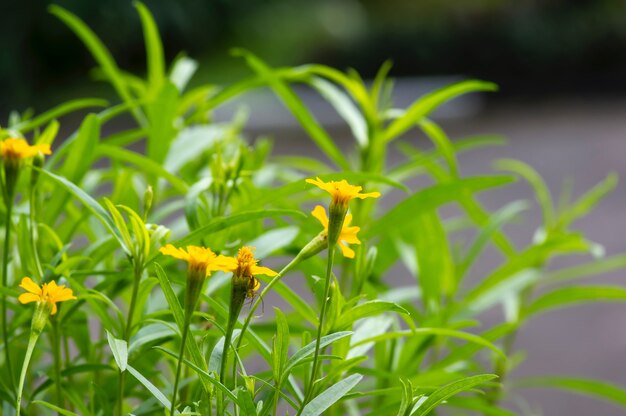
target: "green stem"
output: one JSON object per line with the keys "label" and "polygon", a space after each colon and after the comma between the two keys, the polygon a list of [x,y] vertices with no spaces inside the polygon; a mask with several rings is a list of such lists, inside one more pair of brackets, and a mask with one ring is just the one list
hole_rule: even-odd
{"label": "green stem", "polygon": [[[137,266],[134,268],[133,285],[131,299],[126,323],[124,339],[128,345],[132,333],[133,319],[135,311],[141,277],[143,271],[141,267]],[[118,387],[118,415],[123,416],[124,388],[126,371],[120,373]]]}
{"label": "green stem", "polygon": [[[240,348],[243,341],[244,335],[250,324],[255,312],[259,306],[262,302],[265,296],[274,285],[290,270],[298,263],[301,261],[301,257],[302,256],[298,255],[289,263],[275,276],[272,279],[263,289],[252,305],[242,325],[240,334],[237,340],[237,343],[234,350],[238,350]],[[235,360],[235,365],[237,364]]]}
{"label": "green stem", "polygon": [[57,319],[53,318],[52,320],[51,318],[53,331],[52,333],[53,337],[52,342],[54,366],[55,380],[56,393],[57,399],[57,405],[62,408],[64,407],[61,380],[61,358],[60,343],[61,341],[59,324]]}
{"label": "green stem", "polygon": [[173,416],[176,408],[176,400],[178,387],[182,366],[184,356],[185,346],[189,330],[190,323],[191,319],[191,313],[186,313],[182,336],[181,343],[175,378],[173,389],[172,398],[171,402],[170,415]]}
{"label": "green stem", "polygon": [[311,400],[314,389],[314,383],[318,375],[320,364],[319,360],[321,339],[323,331],[324,320],[327,310],[328,300],[330,293],[330,285],[332,277],[332,270],[336,243],[329,239],[328,244],[328,259],[326,273],[326,279],[324,293],[320,314],[319,324],[316,339],[311,375],[303,403],[297,414],[300,415],[307,403]]}
{"label": "green stem", "polygon": [[[234,329],[245,300],[245,292],[242,294],[238,294],[234,282],[231,286],[231,301],[228,322],[224,342],[224,346],[222,352],[219,380],[222,385],[225,385],[227,363],[229,350],[231,346]],[[218,404],[218,415],[223,414],[224,408],[224,404],[223,391],[217,394],[219,399]]]}
{"label": "green stem", "polygon": [[133,284],[131,299],[125,330],[125,340],[128,344],[132,333],[133,319],[135,311],[141,277],[143,271],[141,267],[135,267],[135,270]]}
{"label": "green stem", "polygon": [[[8,263],[10,243],[13,200],[13,195],[7,195],[6,200],[6,210],[5,233],[3,252],[3,256],[2,287],[6,289],[8,286]],[[14,387],[14,380],[11,359],[8,331],[7,300],[4,291],[1,296],[2,330],[5,354],[5,365],[7,366],[10,382],[10,386]]]}
{"label": "green stem", "polygon": [[29,341],[24,359],[20,376],[18,387],[16,403],[16,415],[20,416],[21,407],[21,403],[23,388],[26,374],[30,361],[34,348],[38,339],[39,335],[31,331],[31,334],[29,338]]}
{"label": "green stem", "polygon": [[36,209],[36,191],[33,186],[31,193],[29,202],[30,206],[29,212],[30,216],[30,230],[31,248],[34,258],[39,280],[43,279],[44,272],[40,262],[40,260],[37,248],[37,232]]}
{"label": "green stem", "polygon": [[[508,369],[507,358],[506,358],[498,357],[495,366],[494,371],[498,378],[498,385],[489,391],[487,393],[487,399],[489,403],[494,405],[498,404],[502,397],[503,387],[508,375]],[[506,357],[508,357],[512,353],[519,329],[519,322],[515,329],[506,335],[503,341],[503,351]],[[536,285],[532,285],[521,293],[520,300],[517,312],[518,320],[523,312],[524,308],[531,298]]]}

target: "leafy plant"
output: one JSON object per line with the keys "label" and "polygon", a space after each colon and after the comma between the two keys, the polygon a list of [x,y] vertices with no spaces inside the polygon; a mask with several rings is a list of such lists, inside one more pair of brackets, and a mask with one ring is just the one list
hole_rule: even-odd
{"label": "leafy plant", "polygon": [[[45,163],[42,154],[11,156],[6,139],[3,143],[4,278],[1,293],[4,304],[4,358],[0,388],[3,411],[10,415],[21,403],[26,414],[235,414],[246,415],[291,414],[312,416],[326,414],[428,415],[443,406],[492,415],[511,415],[517,387],[534,386],[572,390],[624,406],[623,389],[599,381],[553,376],[509,381],[509,373],[519,361],[513,342],[525,323],[548,311],[587,302],[626,300],[626,288],[555,284],[626,267],[626,255],[602,259],[595,244],[571,227],[574,221],[588,213],[618,182],[613,174],[579,199],[556,205],[541,178],[530,166],[518,161],[498,160],[495,174],[463,177],[456,160],[463,152],[502,143],[500,138],[476,137],[451,141],[442,128],[428,117],[438,106],[462,94],[497,89],[491,82],[464,81],[425,95],[406,108],[393,107],[389,64],[385,63],[370,85],[354,71],[343,72],[320,64],[274,69],[247,50],[233,51],[251,68],[252,76],[234,84],[187,87],[197,64],[184,55],[166,66],[157,28],[147,7],[136,2],[146,41],[147,78],[123,72],[99,38],[77,16],[55,5],[50,9],[82,39],[98,65],[97,76],[109,82],[121,100],[112,107],[96,98],[67,102],[39,116],[12,114],[2,138],[27,136],[39,146],[56,145]],[[326,161],[303,156],[273,157],[269,140],[246,141],[242,113],[226,124],[213,121],[214,110],[236,97],[263,86],[272,90],[324,154]],[[509,239],[503,227],[521,217],[531,203],[517,200],[492,213],[483,208],[477,195],[521,179],[532,185],[544,220],[531,243],[519,250]],[[349,152],[343,151],[294,91],[294,84],[306,84],[331,104],[349,127],[355,141]],[[69,286],[78,299],[59,304],[57,315],[43,307],[55,302],[44,295],[36,299],[38,315],[16,301],[20,277]],[[465,279],[487,247],[497,247],[505,260],[473,285]],[[58,141],[59,117],[77,109],[105,106],[104,110],[86,115],[78,131]],[[546,269],[553,257],[589,254],[589,263],[569,269]],[[490,328],[479,328],[481,312],[503,306],[506,319]],[[422,151],[402,138],[420,131],[433,142],[432,150]],[[392,268],[400,263],[415,281],[407,287],[395,287]],[[23,360],[31,319],[35,329],[46,334]],[[130,114],[136,126],[110,134],[109,122]],[[452,203],[460,208],[458,217],[444,220],[437,210]],[[405,156],[401,162],[390,166],[388,152],[393,145]],[[19,382],[10,363],[23,363],[25,378]],[[407,184],[415,177],[429,184],[414,190]],[[459,231],[473,230],[471,241],[461,241]],[[401,195],[399,203],[387,203],[391,192]],[[332,194],[329,200],[306,181]],[[171,257],[186,260],[186,273]],[[311,217],[304,208],[319,202]]]}

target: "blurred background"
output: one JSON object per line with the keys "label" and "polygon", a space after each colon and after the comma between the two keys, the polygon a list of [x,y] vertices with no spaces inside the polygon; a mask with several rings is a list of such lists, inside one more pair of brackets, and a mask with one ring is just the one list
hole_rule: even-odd
{"label": "blurred background", "polygon": [[[574,195],[579,195],[614,171],[626,179],[626,3],[622,0],[464,0],[385,0],[266,0],[214,1],[192,0],[171,1],[145,0],[159,24],[168,62],[183,51],[200,63],[194,83],[227,83],[251,74],[244,64],[227,53],[232,46],[246,47],[275,66],[318,62],[343,69],[354,67],[367,79],[372,77],[387,58],[395,63],[391,75],[397,78],[395,101],[404,106],[426,91],[460,78],[479,78],[499,83],[500,93],[461,98],[443,108],[437,116],[452,139],[481,133],[507,136],[510,145],[461,156],[461,165],[466,175],[489,171],[491,161],[503,157],[520,159],[535,167],[555,193],[559,192],[566,177],[575,180]],[[0,50],[0,125],[7,120],[9,111],[34,107],[38,113],[67,99],[94,96],[115,97],[107,84],[93,79],[94,60],[71,31],[46,11],[49,0],[29,0],[20,2],[1,1]],[[596,304],[551,313],[529,323],[519,338],[519,348],[528,350],[528,357],[513,375],[555,374],[605,379],[626,387],[626,304]],[[121,68],[142,75],[145,71],[145,53],[139,19],[129,0],[88,1],[80,0],[57,0],[59,4],[84,19],[110,49]],[[285,154],[315,154],[315,148],[280,104],[269,93],[258,92],[249,97],[251,109],[250,136],[268,134],[277,139],[276,151]],[[607,256],[626,251],[626,202],[622,184],[593,214],[576,225],[593,240],[604,246]],[[543,409],[544,415],[622,415],[618,408],[586,398],[554,391],[530,392],[525,394],[533,410]],[[301,91],[303,98],[339,141],[350,140],[338,117],[312,91]],[[484,204],[494,210],[514,199],[532,199],[530,188],[521,182],[508,189],[485,195]],[[540,220],[539,210],[527,214],[525,222],[509,229],[520,248],[528,244]],[[593,283],[626,285],[624,272],[594,278]],[[486,259],[484,271],[491,269],[498,258]],[[487,322],[499,319],[499,310],[486,318]]]}
{"label": "blurred background", "polygon": [[[147,0],[147,4],[155,16],[164,39],[166,55],[170,60],[183,50],[199,61],[202,72],[195,81],[229,81],[248,72],[239,61],[228,56],[228,50],[235,46],[245,47],[277,66],[316,62],[343,68],[354,67],[366,77],[372,77],[385,59],[394,61],[394,76],[460,75],[491,80],[501,85],[501,93],[491,99],[567,96],[618,96],[626,90],[626,6],[622,0],[470,0],[461,2],[453,0],[321,0],[317,1],[297,0],[183,0],[179,1]],[[0,77],[2,88],[1,109],[14,108],[58,102],[65,95],[74,96],[78,88],[94,88],[87,77],[94,61],[71,32],[46,11],[52,0],[29,0],[18,2],[1,1],[4,18],[0,30]],[[110,49],[122,68],[139,71],[144,69],[144,52],[140,25],[134,9],[128,0],[89,1],[77,0],[58,0],[54,2],[72,11],[88,23]]]}

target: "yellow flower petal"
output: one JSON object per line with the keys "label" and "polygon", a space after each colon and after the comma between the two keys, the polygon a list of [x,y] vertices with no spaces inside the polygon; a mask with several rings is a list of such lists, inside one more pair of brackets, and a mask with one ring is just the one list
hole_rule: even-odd
{"label": "yellow flower petal", "polygon": [[338,241],[338,245],[340,248],[344,257],[348,258],[352,258],[351,259],[355,257],[355,252],[344,243],[342,241]]}
{"label": "yellow flower petal", "polygon": [[40,300],[40,298],[38,295],[31,293],[23,293],[18,297],[18,301],[23,304],[26,304],[31,302],[35,302]]}
{"label": "yellow flower petal", "polygon": [[37,295],[41,295],[42,291],[42,289],[29,277],[24,277],[21,282],[20,287],[33,294]]}
{"label": "yellow flower petal", "polygon": [[277,275],[278,273],[266,267],[258,266],[253,266],[251,270],[253,275],[259,274],[266,275],[272,277]]}
{"label": "yellow flower petal", "polygon": [[73,295],[73,291],[63,285],[59,285],[54,281],[50,281],[49,283],[45,283],[40,287],[28,277],[24,277],[20,285],[24,289],[28,291],[28,293],[23,293],[18,297],[18,301],[23,304],[34,302],[48,303],[51,307],[51,314],[55,314],[57,311],[57,303],[77,298]]}
{"label": "yellow flower petal", "polygon": [[376,198],[380,196],[380,192],[361,193],[362,187],[349,184],[346,180],[324,182],[318,177],[314,179],[306,179],[307,183],[312,184],[331,194],[332,200],[332,204],[338,204],[346,206],[349,201],[355,198],[365,199],[366,198]]}
{"label": "yellow flower petal", "polygon": [[21,138],[8,138],[0,143],[0,152],[5,159],[13,159],[15,160],[33,157],[40,152],[47,155],[51,154],[50,146],[46,144],[30,146],[27,141]]}
{"label": "yellow flower petal", "polygon": [[167,244],[166,246],[161,247],[159,251],[163,254],[166,255],[182,260],[188,261],[190,257],[189,253],[187,253],[184,249],[180,249],[175,247],[171,244]]}
{"label": "yellow flower petal", "polygon": [[320,205],[315,206],[315,207],[311,213],[323,226],[323,227],[327,229],[328,227],[329,221],[325,208]]}
{"label": "yellow flower petal", "polygon": [[59,290],[52,296],[54,302],[58,302],[65,301],[73,299],[78,299],[73,295],[73,291],[69,288],[67,288],[63,286],[59,286]]}
{"label": "yellow flower petal", "polygon": [[[343,226],[338,239],[338,243],[344,256],[348,258],[354,258],[355,252],[346,245],[346,243],[351,244],[359,244],[361,243],[356,234],[360,231],[360,227],[356,226],[349,226],[353,218],[351,214],[347,214],[345,218]],[[312,215],[321,222],[324,227],[324,232],[328,233],[328,218],[325,210],[321,205],[317,205],[312,212]]]}

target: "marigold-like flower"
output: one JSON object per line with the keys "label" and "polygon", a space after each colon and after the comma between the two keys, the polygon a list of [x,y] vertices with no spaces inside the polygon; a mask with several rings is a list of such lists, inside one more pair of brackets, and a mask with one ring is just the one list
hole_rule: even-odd
{"label": "marigold-like flower", "polygon": [[46,144],[36,145],[29,145],[25,139],[19,138],[8,138],[0,143],[0,152],[3,158],[9,160],[19,160],[36,156],[40,152],[46,155],[51,155],[51,150],[50,145]]}
{"label": "marigold-like flower", "polygon": [[362,199],[369,198],[376,198],[380,197],[380,192],[361,193],[362,187],[349,184],[346,180],[324,182],[318,177],[315,179],[306,179],[306,182],[312,184],[329,193],[332,198],[331,205],[336,204],[347,208],[348,203],[353,199],[358,198]]}
{"label": "marigold-like flower", "polygon": [[27,292],[20,295],[18,299],[20,303],[25,304],[32,302],[46,303],[50,304],[51,310],[51,316],[57,313],[57,307],[56,303],[78,298],[73,295],[73,290],[62,285],[57,285],[55,281],[44,283],[41,287],[34,282],[30,277],[24,277],[21,282],[20,287],[26,290]]}
{"label": "marigold-like flower", "polygon": [[244,246],[240,248],[236,258],[233,258],[235,265],[229,271],[233,272],[233,284],[237,287],[237,291],[241,290],[243,292],[245,289],[246,297],[251,298],[253,297],[260,287],[260,283],[254,276],[258,274],[265,275],[272,277],[277,275],[278,273],[266,267],[258,266],[258,260],[254,256],[255,247]]}
{"label": "marigold-like flower", "polygon": [[[359,244],[361,243],[356,234],[360,231],[360,227],[356,226],[349,226],[352,220],[352,214],[347,214],[343,223],[343,225],[339,235],[337,242],[345,258],[354,258],[355,252],[346,244]],[[324,227],[323,233],[328,234],[329,219],[323,206],[317,205],[311,213]]]}
{"label": "marigold-like flower", "polygon": [[256,265],[260,261],[254,258],[254,251],[257,250],[253,247],[245,246],[239,249],[237,257],[235,259],[237,263],[236,268],[232,270],[235,275],[249,277],[259,274],[270,276],[273,277],[278,273],[266,267]]}
{"label": "marigold-like flower", "polygon": [[207,277],[214,271],[228,271],[232,269],[236,263],[235,259],[221,255],[216,255],[211,249],[197,246],[187,246],[186,249],[174,247],[172,244],[168,244],[160,248],[161,253],[187,262],[189,271],[191,275],[196,276]]}

